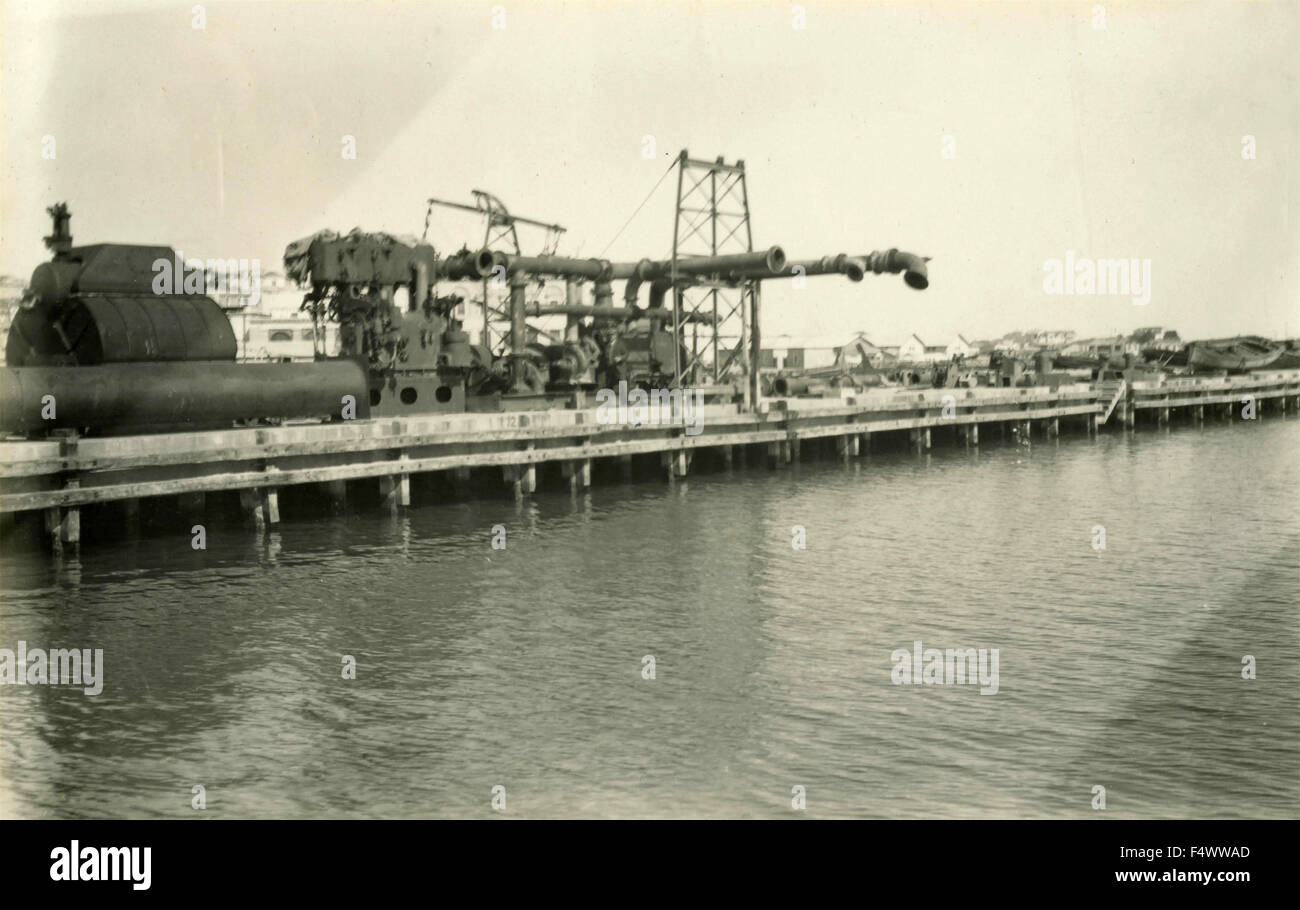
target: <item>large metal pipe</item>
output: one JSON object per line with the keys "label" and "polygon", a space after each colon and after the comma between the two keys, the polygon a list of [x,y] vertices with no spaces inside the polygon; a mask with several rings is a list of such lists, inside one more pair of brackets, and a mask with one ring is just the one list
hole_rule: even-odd
{"label": "large metal pipe", "polygon": [[[672,276],[673,264],[671,260],[641,260],[637,262],[612,263],[602,259],[573,259],[562,257],[527,257],[496,253],[497,261],[505,264],[508,275],[525,274],[536,277],[561,277],[586,278],[600,281],[619,280],[637,278],[642,281]],[[713,256],[699,256],[677,259],[677,275],[696,277],[716,277],[729,281],[742,273],[754,273],[764,277],[776,275],[785,267],[786,257],[781,247],[775,246],[760,251]]]}
{"label": "large metal pipe", "polygon": [[492,276],[494,267],[497,263],[496,255],[488,250],[467,251],[449,256],[437,262],[436,277],[442,280],[456,281],[485,279]]}
{"label": "large metal pipe", "polygon": [[[270,363],[248,364],[216,362],[164,363],[126,363],[91,366],[23,367],[0,369],[0,430],[23,433],[62,428],[110,429],[155,426],[213,425],[254,418],[369,417],[369,397],[366,370],[352,359],[333,359],[307,363]],[[344,414],[344,396],[353,396],[355,413]]]}
{"label": "large metal pipe", "polygon": [[496,254],[503,260],[509,275],[525,274],[538,277],[561,277],[582,278],[607,281],[615,277],[613,264],[603,259],[579,259],[549,256],[539,257],[529,257],[506,254]]}
{"label": "large metal pipe", "polygon": [[[779,275],[788,277],[797,274],[795,268],[803,268],[803,275],[844,274],[852,281],[860,281],[868,270],[876,274],[902,272],[906,283],[911,287],[920,290],[928,287],[927,258],[895,249],[876,251],[856,258],[842,254],[817,260],[802,260],[789,263],[779,271]],[[761,270],[746,270],[737,277],[748,279],[763,279],[773,277]]]}
{"label": "large metal pipe", "polygon": [[[626,321],[635,318],[648,318],[654,321],[662,321],[673,317],[671,311],[662,307],[655,309],[633,311],[628,308],[617,308],[604,306],[558,304],[540,304],[534,303],[524,305],[525,316],[532,318],[562,315],[579,318],[589,317],[601,321]],[[682,313],[682,322],[713,323],[713,315],[702,313]]]}
{"label": "large metal pipe", "polygon": [[798,275],[815,276],[831,274],[845,274],[852,282],[860,282],[865,276],[867,265],[863,259],[842,254],[811,260],[789,261],[781,272],[781,276],[794,276]]}
{"label": "large metal pipe", "polygon": [[[744,273],[752,272],[770,276],[779,274],[786,266],[786,256],[781,246],[773,246],[765,250],[746,253],[685,258],[677,259],[677,274],[731,278]],[[663,277],[671,274],[671,260],[654,263],[655,267],[653,277]]]}

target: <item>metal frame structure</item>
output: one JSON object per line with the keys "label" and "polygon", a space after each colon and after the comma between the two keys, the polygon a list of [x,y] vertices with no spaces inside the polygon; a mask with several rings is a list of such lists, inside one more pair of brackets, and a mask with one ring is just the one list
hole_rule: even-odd
{"label": "metal frame structure", "polygon": [[684,148],[678,156],[678,182],[671,262],[674,287],[674,332],[679,339],[691,313],[710,317],[705,321],[693,320],[687,363],[681,363],[681,352],[675,348],[674,385],[698,383],[720,384],[740,368],[748,373],[745,391],[746,405],[757,399],[759,280],[748,280],[735,284],[703,280],[685,288],[679,280],[678,263],[691,257],[753,252],[753,240],[743,159],[729,165],[721,155],[713,162],[692,159]]}
{"label": "metal frame structure", "polygon": [[[546,233],[540,256],[555,255],[560,239],[567,229],[559,225],[510,214],[504,203],[496,195],[475,188],[472,192],[475,200],[473,205],[429,198],[425,222],[425,237],[427,237],[432,210],[435,205],[482,214],[485,218],[484,249],[497,250],[499,244],[505,244],[516,256],[523,255],[515,225],[524,224],[545,229]],[[496,338],[492,337],[492,323],[509,324],[510,314],[507,306],[495,306],[490,303],[490,287],[493,277],[482,279],[482,344],[494,350],[494,342],[501,343],[507,336],[509,330],[498,330]]]}

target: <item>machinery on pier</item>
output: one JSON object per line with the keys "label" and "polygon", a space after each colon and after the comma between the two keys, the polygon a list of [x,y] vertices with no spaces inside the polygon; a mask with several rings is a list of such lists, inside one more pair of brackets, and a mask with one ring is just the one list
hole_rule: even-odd
{"label": "machinery on pier", "polygon": [[[704,282],[731,286],[784,276],[841,274],[860,282],[867,273],[902,272],[912,287],[927,286],[925,259],[895,250],[790,263],[780,246],[754,252],[673,260],[625,262],[552,256],[529,257],[488,250],[465,250],[440,259],[432,246],[383,234],[355,231],[343,236],[327,231],[289,245],[285,254],[286,272],[307,289],[303,306],[317,323],[327,319],[339,323],[342,353],[366,363],[369,377],[369,404],[376,417],[438,411],[552,407],[580,391],[626,384],[648,388],[676,386],[675,373],[689,358],[681,327],[712,322],[707,312],[685,313],[666,305],[668,291]],[[507,286],[510,327],[503,350],[493,352],[472,343],[455,314],[462,297],[436,295],[437,281],[482,280]],[[565,281],[565,304],[528,302],[528,288],[547,278]],[[528,319],[563,316],[566,322],[562,340],[545,344]],[[623,281],[623,306],[614,306],[613,282]],[[584,302],[589,285],[593,302]]]}
{"label": "machinery on pier", "polygon": [[[583,406],[582,393],[622,383],[645,388],[697,388],[716,400],[754,402],[760,396],[758,306],[762,281],[840,274],[857,283],[868,274],[901,273],[911,288],[928,286],[927,258],[894,250],[791,261],[780,246],[750,250],[746,215],[743,249],[726,253],[715,229],[711,254],[692,254],[676,237],[670,258],[619,262],[558,256],[550,244],[541,256],[522,256],[515,237],[509,251],[484,248],[441,254],[426,242],[380,233],[319,233],[288,245],[283,256],[287,275],[304,289],[303,305],[318,345],[326,322],[338,325],[339,356],[327,357],[320,347],[310,363],[235,363],[237,344],[227,316],[169,247],[108,244],[73,247],[67,207],[53,206],[52,260],[37,267],[9,335],[0,391],[0,430],[37,435],[54,430],[118,433],[200,428],[292,419],[344,419],[449,412]],[[507,326],[491,350],[486,322],[480,343],[472,341],[462,322],[463,296],[439,292],[440,283],[483,283],[485,321],[491,312]],[[564,303],[529,299],[530,289],[549,281],[564,282]],[[491,227],[515,229],[499,200],[483,193]],[[682,152],[680,167],[724,169],[743,178],[743,166],[693,162]],[[529,320],[564,318],[563,333],[543,331]],[[174,264],[176,285],[159,286],[160,264]],[[505,303],[489,308],[487,290],[495,290]],[[710,218],[724,217],[716,191]],[[615,305],[615,283],[622,283],[621,305]],[[539,222],[556,238],[563,228]]]}

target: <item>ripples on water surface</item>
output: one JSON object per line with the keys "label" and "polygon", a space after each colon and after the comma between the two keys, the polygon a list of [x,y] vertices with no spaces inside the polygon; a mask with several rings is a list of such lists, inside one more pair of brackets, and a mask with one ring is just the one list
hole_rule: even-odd
{"label": "ripples on water surface", "polygon": [[[1,561],[0,647],[103,647],[107,682],[98,698],[71,687],[0,687],[0,816],[191,816],[191,786],[205,786],[210,817],[488,816],[493,786],[506,786],[508,814],[519,816],[791,816],[791,787],[806,787],[808,816],[1092,816],[1092,786],[1107,787],[1107,816],[1295,816],[1300,809],[1299,420],[1274,418],[1257,425],[1211,425],[1036,442],[1031,454],[994,443],[972,453],[938,440],[928,458],[888,451],[845,466],[833,460],[694,477],[685,482],[605,483],[578,497],[544,491],[520,506],[504,500],[422,506],[397,519],[363,508],[339,519],[288,521],[265,536],[232,524],[211,524],[207,552],[192,552],[188,535],[91,544],[63,567],[13,551]],[[893,686],[890,652],[919,638],[928,646],[1000,648],[1000,692],[982,697],[975,686]],[[508,527],[508,549],[490,550],[491,525]],[[341,680],[341,654],[357,657],[358,680]],[[1259,679],[1240,680],[1244,654],[1257,657]],[[807,551],[790,547],[794,524],[807,526]],[[1091,549],[1093,525],[1106,526],[1107,550]],[[641,679],[642,656],[655,656],[657,679]]]}

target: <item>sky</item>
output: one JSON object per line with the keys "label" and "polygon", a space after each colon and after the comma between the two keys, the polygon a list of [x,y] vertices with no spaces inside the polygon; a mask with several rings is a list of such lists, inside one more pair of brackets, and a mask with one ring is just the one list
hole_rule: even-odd
{"label": "sky", "polygon": [[[676,175],[665,178],[625,230],[618,232],[685,147],[696,158],[744,159],[755,247],[780,244],[792,260],[897,247],[931,257],[929,290],[913,292],[896,276],[764,283],[763,336],[791,344],[865,333],[878,344],[897,343],[914,332],[931,344],[1039,327],[1099,335],[1156,325],[1176,327],[1185,338],[1300,334],[1300,77],[1300,3],[964,3],[480,2],[113,2],[0,0],[0,162],[0,273],[26,278],[44,258],[49,204],[68,201],[76,242],[164,243],[200,257],[256,258],[277,269],[286,243],[326,228],[421,235],[428,196],[467,201],[476,187],[498,195],[514,213],[567,226],[560,253],[624,260],[667,257],[671,247]],[[1150,261],[1150,302],[1136,305],[1131,294],[1047,294],[1046,265],[1075,259]],[[480,244],[483,226],[474,215],[438,211],[428,237],[442,251]],[[521,228],[525,252],[537,252],[542,234]],[[343,156],[345,135],[355,139],[355,159]]]}

